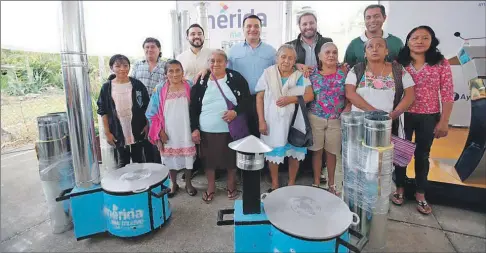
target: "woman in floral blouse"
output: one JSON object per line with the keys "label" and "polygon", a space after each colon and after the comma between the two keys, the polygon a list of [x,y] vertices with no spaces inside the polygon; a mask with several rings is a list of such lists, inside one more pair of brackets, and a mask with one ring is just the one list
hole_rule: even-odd
{"label": "woman in floral blouse", "polygon": [[[417,207],[418,211],[424,214],[430,214],[432,210],[426,201],[424,195],[427,184],[427,178],[429,170],[429,157],[430,151],[434,138],[439,138],[447,136],[449,119],[452,110],[454,98],[451,67],[448,62],[437,48],[439,41],[436,37],[434,32],[429,26],[420,26],[411,30],[406,39],[406,44],[399,54],[398,59],[399,63],[403,65],[412,77],[416,85],[415,88],[416,99],[404,116],[405,120],[404,128],[406,137],[410,141],[414,132],[416,145],[415,156],[415,162],[416,198],[418,205]],[[397,167],[395,171],[397,189],[392,198],[393,203],[400,205],[403,203],[404,185],[406,174],[406,168],[401,168]]]}
{"label": "woman in floral blouse", "polygon": [[344,109],[350,110],[351,104],[346,105],[345,90],[346,69],[338,69],[337,65],[338,55],[338,50],[335,44],[331,42],[327,42],[321,47],[318,66],[314,68],[309,78],[311,82],[315,99],[310,103],[309,118],[312,127],[313,137],[313,146],[309,147],[309,150],[313,151],[312,161],[314,176],[314,187],[318,187],[320,182],[320,177],[322,165],[322,156],[325,149],[327,166],[329,191],[337,195],[334,179],[336,164],[336,156],[341,152],[341,133],[340,116]]}

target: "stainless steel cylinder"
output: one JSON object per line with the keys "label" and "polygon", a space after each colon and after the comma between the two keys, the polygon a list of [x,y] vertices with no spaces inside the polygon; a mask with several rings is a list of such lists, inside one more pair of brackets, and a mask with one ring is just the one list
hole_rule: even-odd
{"label": "stainless steel cylinder", "polygon": [[390,146],[391,142],[391,135],[392,121],[389,116],[379,115],[367,115],[364,120],[364,142],[367,146],[376,147],[386,147]]}
{"label": "stainless steel cylinder", "polygon": [[246,170],[250,170],[252,171],[257,170],[261,170],[264,166],[264,155],[262,154],[249,154],[245,153],[237,152],[237,158],[236,156],[237,162],[237,166],[239,169]]}
{"label": "stainless steel cylinder", "polygon": [[86,53],[83,5],[81,1],[61,1],[61,32],[62,36],[61,45],[61,60],[68,115],[68,123],[70,134],[70,139],[76,183],[77,187],[86,188],[90,187],[94,184],[99,184],[99,170],[95,146],[95,137],[88,69],[88,61]]}
{"label": "stainless steel cylinder", "polygon": [[69,136],[69,130],[68,121],[68,117],[66,112],[56,112],[54,113],[48,113],[47,116],[55,115],[60,116],[60,121],[61,133],[65,136]]}
{"label": "stainless steel cylinder", "polygon": [[62,233],[71,229],[73,225],[70,214],[70,207],[68,201],[62,202],[56,202],[55,199],[62,191],[74,187],[73,167],[69,144],[68,137],[65,133],[65,117],[60,113],[55,113],[38,118],[39,139],[36,143],[35,147],[39,163],[39,172],[42,186],[47,204],[51,227],[53,233]]}

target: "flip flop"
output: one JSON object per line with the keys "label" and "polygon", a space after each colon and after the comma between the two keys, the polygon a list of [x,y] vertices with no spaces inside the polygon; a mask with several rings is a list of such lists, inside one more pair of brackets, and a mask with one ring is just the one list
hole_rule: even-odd
{"label": "flip flop", "polygon": [[197,193],[197,188],[196,190],[193,186],[191,190],[186,186],[185,189],[188,194],[188,195],[193,196],[195,196]]}
{"label": "flip flop", "polygon": [[179,188],[180,188],[178,184],[175,186],[174,192],[170,191],[172,192],[168,193],[168,198],[170,198],[174,197],[179,190]]}
{"label": "flip flop", "polygon": [[423,201],[417,201],[417,210],[421,213],[425,215],[429,215],[432,211],[432,210],[430,206],[425,200]]}
{"label": "flip flop", "polygon": [[401,206],[404,202],[404,198],[403,194],[400,194],[396,192],[394,192],[392,196],[392,197],[391,201],[396,205]]}
{"label": "flip flop", "polygon": [[239,196],[240,195],[238,190],[236,189],[235,189],[232,191],[228,189],[227,188],[228,199],[233,200],[237,199]]}
{"label": "flip flop", "polygon": [[208,205],[214,198],[214,194],[215,192],[208,193],[207,191],[205,192],[204,192],[202,197],[203,201],[205,201]]}

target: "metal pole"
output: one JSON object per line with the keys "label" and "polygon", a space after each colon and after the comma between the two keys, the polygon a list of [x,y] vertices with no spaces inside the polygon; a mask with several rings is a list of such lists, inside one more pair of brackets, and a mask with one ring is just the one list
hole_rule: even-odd
{"label": "metal pole", "polygon": [[293,18],[292,11],[292,1],[285,1],[285,41],[291,41],[292,39],[292,26],[293,28],[292,19]]}
{"label": "metal pole", "polygon": [[173,58],[174,58],[182,52],[181,47],[180,24],[179,26],[179,16],[177,10],[171,10],[170,12],[171,18],[172,36],[173,54]]}
{"label": "metal pole", "polygon": [[187,42],[186,35],[186,31],[190,25],[189,22],[190,22],[190,18],[189,11],[185,10],[184,9],[181,13],[180,17],[181,21],[180,23],[181,25],[180,35],[181,37],[182,51],[189,49],[189,43]]}
{"label": "metal pole", "polygon": [[81,188],[88,188],[95,184],[99,184],[99,169],[94,142],[95,136],[90,91],[90,87],[88,69],[88,60],[86,52],[83,5],[81,1],[61,1],[61,61],[68,116],[68,121],[70,137],[70,142],[72,154],[76,185]]}
{"label": "metal pole", "polygon": [[210,48],[210,33],[209,29],[208,12],[207,8],[209,4],[210,3],[201,1],[196,4],[197,11],[198,15],[198,22],[203,28],[205,32],[205,41],[203,46],[207,48]]}

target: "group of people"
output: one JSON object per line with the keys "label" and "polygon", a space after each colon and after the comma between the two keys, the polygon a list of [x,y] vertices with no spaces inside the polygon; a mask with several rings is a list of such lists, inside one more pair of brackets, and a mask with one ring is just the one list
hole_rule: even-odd
{"label": "group of people", "polygon": [[[180,190],[176,180],[177,171],[184,170],[185,190],[192,197],[198,193],[191,183],[193,172],[203,168],[209,185],[201,197],[208,203],[214,199],[216,170],[227,170],[227,197],[235,200],[239,195],[236,185],[236,153],[227,146],[233,140],[228,125],[239,115],[245,115],[250,133],[274,149],[265,155],[271,179],[271,191],[279,187],[279,167],[287,157],[289,168],[288,186],[295,184],[299,166],[305,160],[311,160],[314,178],[313,186],[320,187],[322,166],[325,159],[327,170],[328,191],[337,194],[334,177],[337,158],[341,152],[341,132],[340,117],[343,112],[380,110],[388,113],[393,121],[392,134],[398,135],[401,128],[409,141],[415,133],[415,169],[417,210],[424,214],[432,213],[424,196],[429,168],[429,155],[433,140],[447,135],[449,118],[453,103],[452,73],[448,62],[437,48],[439,42],[432,28],[425,26],[416,27],[409,32],[404,43],[397,37],[383,31],[382,26],[387,16],[383,5],[369,5],[364,12],[366,31],[348,45],[342,64],[338,62],[339,50],[330,38],[324,37],[317,32],[317,16],[311,12],[301,14],[297,21],[301,32],[296,39],[275,49],[260,39],[262,23],[258,16],[252,15],[242,20],[245,41],[230,48],[228,52],[203,48],[205,32],[199,24],[192,24],[185,33],[191,47],[174,59],[164,62],[160,59],[161,42],[151,37],[143,43],[146,59],[136,63],[129,76],[130,63],[127,57],[115,54],[108,62],[113,73],[103,86],[98,101],[98,113],[102,116],[107,141],[116,147],[119,167],[131,162],[158,162],[170,169],[171,189],[170,198]],[[296,147],[288,142],[289,128],[305,118],[310,122],[313,139],[310,147]],[[397,191],[392,194],[392,203],[403,205],[406,168],[395,166]],[[294,114],[300,99],[306,106],[302,117],[297,119]]]}

